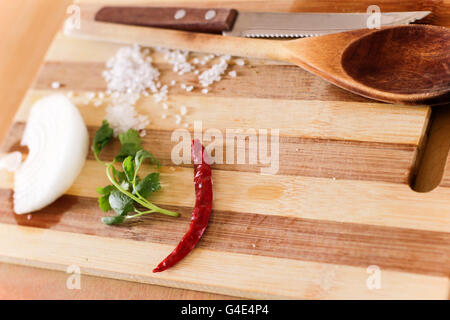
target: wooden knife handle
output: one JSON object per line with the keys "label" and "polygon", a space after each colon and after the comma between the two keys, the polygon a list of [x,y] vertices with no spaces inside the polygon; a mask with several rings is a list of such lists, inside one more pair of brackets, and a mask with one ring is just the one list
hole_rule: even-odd
{"label": "wooden knife handle", "polygon": [[237,15],[237,11],[233,9],[209,9],[170,7],[115,7],[103,7],[96,13],[95,20],[97,21],[142,26],[155,27],[207,33],[220,33],[231,30]]}

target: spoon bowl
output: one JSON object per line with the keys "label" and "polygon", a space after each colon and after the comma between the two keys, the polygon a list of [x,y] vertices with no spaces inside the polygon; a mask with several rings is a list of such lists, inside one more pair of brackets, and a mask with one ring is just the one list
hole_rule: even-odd
{"label": "spoon bowl", "polygon": [[356,40],[349,44],[343,53],[341,63],[345,72],[356,81],[375,89],[395,94],[416,95],[418,99],[421,95],[429,97],[441,95],[448,91],[450,80],[449,64],[450,58],[450,33],[436,27],[414,25],[382,30],[371,33]]}
{"label": "spoon bowl", "polygon": [[287,42],[287,47],[291,53],[290,60],[302,67],[343,88],[364,96],[381,101],[411,104],[438,104],[448,102],[450,87],[450,30],[446,28],[427,25],[407,25],[384,28],[379,30],[361,30],[313,38],[301,39]]}

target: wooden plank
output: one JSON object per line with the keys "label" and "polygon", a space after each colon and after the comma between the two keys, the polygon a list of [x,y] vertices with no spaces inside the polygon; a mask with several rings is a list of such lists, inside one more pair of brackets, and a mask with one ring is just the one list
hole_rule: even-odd
{"label": "wooden plank", "polygon": [[[311,261],[363,267],[369,264],[377,265],[382,269],[441,276],[446,276],[450,271],[450,233],[423,231],[419,230],[317,220],[313,219],[293,218],[228,211],[214,210],[209,226],[198,247],[226,253],[230,252],[307,261]],[[181,218],[176,219],[159,215],[149,216],[121,227],[112,228],[101,224],[101,217],[105,215],[100,209],[96,209],[98,199],[78,196],[64,196],[49,207],[31,215],[14,215],[11,202],[12,191],[0,189],[0,222],[84,234],[94,235],[109,238],[120,238],[175,246],[182,237],[189,223],[192,207],[169,206],[168,208],[181,214]]]}
{"label": "wooden plank", "polygon": [[[296,137],[290,137],[280,136],[279,141],[279,162],[277,174],[357,180],[374,181],[380,181],[407,184],[416,152],[416,147],[411,145],[325,139],[315,139]],[[157,130],[147,129],[147,134],[143,139],[143,147],[147,150],[151,150],[152,154],[160,160],[161,164],[168,166],[174,165],[171,159],[171,147],[176,144],[170,140],[172,132],[164,130]],[[221,148],[223,156],[223,163],[214,165],[214,169],[253,172],[259,172],[268,165],[248,163],[249,152],[259,152],[246,143],[244,148],[236,147],[236,151],[246,155],[246,164],[225,164],[226,147]],[[23,154],[27,154],[27,148],[20,145],[20,140],[25,124],[20,122],[14,124],[2,151],[7,152],[19,151]],[[119,141],[113,141],[109,147],[102,151],[102,158],[112,161],[115,155],[119,153],[120,145]],[[90,141],[92,140],[98,127],[89,127]],[[88,160],[96,160],[91,150],[88,155]],[[348,163],[352,163],[352,171],[348,170]]]}
{"label": "wooden plank", "polygon": [[[6,245],[0,247],[0,261],[26,264],[58,270],[65,270],[70,265],[80,266],[82,274],[102,276],[182,288],[204,290],[217,293],[254,298],[291,298],[328,299],[362,297],[377,299],[443,299],[447,297],[448,281],[447,277],[437,277],[381,270],[382,278],[381,289],[369,291],[366,282],[369,275],[365,268],[361,268],[327,264],[231,253],[225,255],[220,252],[202,249],[195,250],[175,267],[163,273],[155,274],[151,273],[151,266],[156,264],[171,250],[171,246],[119,239],[110,239],[101,237],[27,227],[0,224],[0,241]],[[218,260],[221,263],[210,263]]]}
{"label": "wooden plank", "polygon": [[[376,225],[434,231],[450,232],[450,188],[444,188],[438,193],[417,193],[411,190],[408,185],[366,181],[342,180],[297,176],[269,175],[260,175],[260,173],[213,170],[214,188],[214,210],[228,211],[301,218]],[[192,207],[194,203],[192,181],[192,169],[179,167],[162,167],[161,172],[161,181],[164,188],[151,198],[156,204],[186,207]],[[104,171],[95,161],[88,160],[79,176],[66,194],[87,197],[97,197],[95,187],[109,184]],[[0,182],[0,188],[11,189],[12,176],[6,172]],[[143,173],[149,172],[150,168],[144,165]]]}
{"label": "wooden plank", "polygon": [[[174,106],[173,111],[164,111],[160,105],[155,103],[153,97],[142,97],[138,102],[135,109],[139,112],[151,114],[151,122],[147,129],[172,131],[184,127],[176,124],[173,115],[178,112],[178,108],[184,104],[188,109],[188,113],[184,117],[184,122],[189,124],[192,130],[194,121],[202,121],[204,129],[215,128],[225,132],[225,128],[234,129],[280,129],[280,135],[310,138],[332,139],[373,142],[381,142],[418,145],[427,124],[430,111],[429,107],[396,105],[372,102],[368,103],[337,101],[290,100],[219,97],[215,96],[179,95],[171,95],[169,103]],[[105,106],[95,107],[92,103],[84,105],[85,97],[84,92],[75,96],[72,100],[78,107],[87,126],[98,127],[105,115]],[[15,121],[25,122],[29,111],[34,102],[47,95],[55,93],[55,90],[31,90],[25,98],[22,106],[16,115]],[[167,113],[167,120],[161,117],[162,113]],[[106,98],[105,104],[109,103]]]}
{"label": "wooden plank", "polygon": [[231,296],[227,296],[197,291],[165,287],[140,283],[95,277],[82,274],[80,278],[81,284],[81,288],[76,290],[68,290],[66,283],[71,274],[64,272],[4,263],[0,263],[0,299],[5,300],[15,299],[20,300],[51,300],[56,298],[60,300],[72,300],[76,299],[91,300],[102,299],[115,300],[119,299],[124,300],[129,299],[146,300],[150,299],[159,300],[198,300],[202,299],[211,300],[232,300],[237,298]]}

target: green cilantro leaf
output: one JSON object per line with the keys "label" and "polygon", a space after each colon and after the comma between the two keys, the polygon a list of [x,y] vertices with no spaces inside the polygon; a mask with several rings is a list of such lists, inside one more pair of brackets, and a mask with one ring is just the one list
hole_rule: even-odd
{"label": "green cilantro leaf", "polygon": [[117,168],[112,167],[113,175],[114,179],[120,184],[127,181],[127,178],[125,173],[116,169]]}
{"label": "green cilantro leaf", "polygon": [[106,224],[107,225],[113,225],[122,223],[125,221],[126,217],[121,215],[115,215],[117,216],[112,216],[102,217],[102,223]]}
{"label": "green cilantro leaf", "polygon": [[136,144],[126,143],[127,144],[123,144],[119,153],[115,158],[116,161],[122,161],[129,156],[135,157],[136,153],[143,148],[141,146]]}
{"label": "green cilantro leaf", "polygon": [[114,186],[110,185],[107,186],[103,188],[99,187],[97,189],[97,193],[101,195],[106,195],[110,196],[109,195],[115,188]]}
{"label": "green cilantro leaf", "polygon": [[147,151],[142,149],[143,150],[139,150],[136,154],[135,159],[136,172],[139,170],[141,166],[145,159],[151,159],[149,160],[153,163],[151,164],[156,164],[158,167],[159,169],[160,165],[161,165],[159,160],[154,157],[151,153]]}
{"label": "green cilantro leaf", "polygon": [[103,120],[102,126],[98,129],[95,135],[93,142],[93,148],[94,154],[97,160],[98,160],[98,156],[100,152],[109,142],[112,139],[113,135],[113,130],[114,129],[110,128],[109,123],[105,120]]}
{"label": "green cilantro leaf", "polygon": [[119,139],[122,145],[127,144],[135,144],[140,146],[142,142],[141,138],[139,136],[139,132],[134,129],[130,129],[126,132],[122,133],[119,135]]}
{"label": "green cilantro leaf", "polygon": [[139,135],[138,131],[137,131],[133,129],[129,129],[128,131],[121,134],[119,136],[120,141],[122,145],[121,149],[119,153],[114,160],[118,161],[122,161],[129,156],[135,157],[135,156],[139,150],[142,150],[142,141]]}
{"label": "green cilantro leaf", "polygon": [[112,209],[109,203],[109,198],[112,191],[115,190],[115,187],[111,185],[109,185],[103,188],[99,187],[98,186],[97,191],[101,196],[100,198],[99,196],[98,202],[100,209],[105,212],[109,211]]}
{"label": "green cilantro leaf", "polygon": [[119,215],[125,215],[130,212],[135,210],[134,209],[133,200],[123,193],[118,190],[113,190],[115,191],[112,191],[109,197],[109,203],[112,209]]}
{"label": "green cilantro leaf", "polygon": [[[101,150],[109,143],[113,136],[113,131],[105,119],[102,125],[96,133],[93,145],[93,149],[96,160],[105,165],[106,165],[106,174],[112,185],[96,188],[100,196],[98,202],[100,209],[106,212],[113,210],[118,214],[114,216],[102,217],[102,223],[110,225],[123,223],[127,219],[132,219],[147,214],[157,212],[171,216],[177,217],[178,213],[163,209],[153,204],[146,199],[154,192],[158,191],[161,187],[159,180],[159,173],[153,173],[149,174],[142,180],[138,177],[138,172],[145,160],[149,159],[151,163],[160,166],[160,162],[149,152],[142,148],[142,141],[137,130],[131,129],[119,135],[119,139],[121,143],[121,148],[119,153],[112,162],[108,163],[101,161],[98,157]],[[118,162],[122,162],[123,171],[116,169],[115,166]],[[148,209],[144,211],[137,211],[136,205]],[[135,214],[127,215],[131,212],[135,212]]]}
{"label": "green cilantro leaf", "polygon": [[159,179],[159,173],[151,173],[144,178],[145,179],[140,180],[138,184],[136,185],[136,189],[137,191],[142,197],[147,198],[149,197],[151,193],[155,192],[161,189],[161,187]]}
{"label": "green cilantro leaf", "polygon": [[125,174],[127,178],[130,183],[134,183],[135,177],[135,165],[132,156],[128,156],[123,162],[123,167]]}
{"label": "green cilantro leaf", "polygon": [[98,201],[99,207],[103,212],[107,212],[111,210],[113,210],[112,209],[109,202],[109,195],[110,194],[99,197]]}

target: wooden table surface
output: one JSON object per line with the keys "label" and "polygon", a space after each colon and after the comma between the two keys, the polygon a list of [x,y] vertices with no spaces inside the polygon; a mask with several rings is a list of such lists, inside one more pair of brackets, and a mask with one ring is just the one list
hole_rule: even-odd
{"label": "wooden table surface", "polygon": [[[20,104],[21,100],[38,71],[39,66],[52,39],[62,20],[70,0],[0,0],[0,35],[2,40],[0,44],[0,102],[0,141],[5,137],[15,112]],[[231,297],[179,289],[85,276],[81,277],[81,290],[70,290],[66,289],[67,273],[0,263],[0,299],[159,299],[226,299]],[[419,188],[425,190],[437,184],[445,162],[440,158],[446,158],[450,143],[450,112],[442,109],[433,112],[432,121],[435,122],[430,131],[429,140],[419,175]],[[438,24],[448,25],[449,17],[437,15]],[[378,1],[384,3],[387,7],[394,4],[394,1]],[[353,7],[350,1],[344,1],[348,8]],[[443,6],[449,6],[449,1],[445,0]],[[289,1],[293,4],[305,1]],[[271,8],[277,9],[277,5],[273,4]]]}

